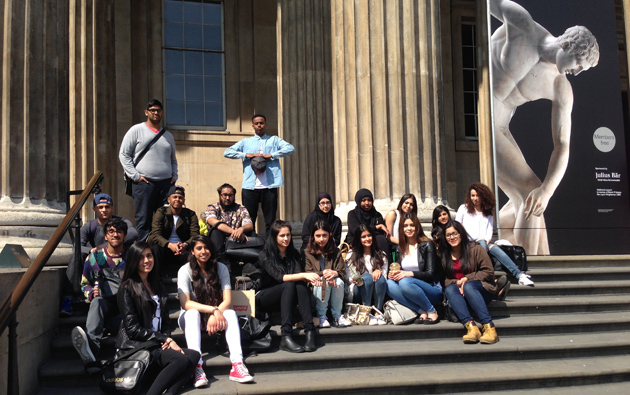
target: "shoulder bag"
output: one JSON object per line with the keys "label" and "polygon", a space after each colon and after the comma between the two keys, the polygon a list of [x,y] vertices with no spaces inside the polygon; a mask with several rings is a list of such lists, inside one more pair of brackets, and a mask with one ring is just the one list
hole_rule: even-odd
{"label": "shoulder bag", "polygon": [[141,344],[137,347],[129,350],[120,351],[114,360],[106,362],[102,365],[103,371],[102,378],[100,383],[100,387],[104,392],[118,394],[134,394],[138,392],[142,385],[142,380],[152,360],[152,351],[159,348],[160,344],[154,341],[150,341]]}
{"label": "shoulder bag", "polygon": [[418,316],[416,312],[405,306],[395,300],[391,300],[386,302],[384,306],[384,317],[387,321],[391,322],[395,325],[401,325],[409,323],[415,320]]}
{"label": "shoulder bag", "polygon": [[[148,151],[160,138],[164,134],[166,130],[162,128],[153,139],[143,150],[139,155],[134,165],[135,166],[140,162]],[[129,196],[133,196],[132,191],[133,180],[128,177],[125,172],[123,176],[125,184],[125,193]]]}

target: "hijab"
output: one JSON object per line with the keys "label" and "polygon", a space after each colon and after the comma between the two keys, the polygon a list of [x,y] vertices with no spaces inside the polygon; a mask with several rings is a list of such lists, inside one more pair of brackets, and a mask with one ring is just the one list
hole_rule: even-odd
{"label": "hijab", "polygon": [[353,210],[357,218],[364,224],[374,226],[376,225],[376,221],[380,214],[378,212],[373,205],[369,211],[366,211],[361,208],[361,202],[365,197],[369,197],[373,202],[373,195],[371,191],[362,187],[355,195],[356,208]]}
{"label": "hijab", "polygon": [[[328,222],[331,226],[334,222],[335,213],[334,215],[334,205],[333,200],[329,194],[325,192],[321,192],[317,197],[314,211],[316,217],[316,221],[321,220]],[[326,198],[331,202],[331,208],[328,213],[324,213],[321,209],[319,205],[320,201]]]}

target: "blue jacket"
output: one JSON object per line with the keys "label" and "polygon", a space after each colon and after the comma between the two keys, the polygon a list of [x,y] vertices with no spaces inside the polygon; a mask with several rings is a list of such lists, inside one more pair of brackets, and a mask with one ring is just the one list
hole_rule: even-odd
{"label": "blue jacket", "polygon": [[279,158],[293,154],[295,150],[294,146],[277,136],[270,136],[265,134],[261,138],[257,135],[240,141],[225,150],[224,157],[232,159],[241,159],[243,163],[243,176],[242,189],[255,190],[256,175],[250,165],[251,159],[246,157],[246,153],[259,153],[262,145],[262,154],[271,154],[272,158],[267,161],[266,173],[268,184],[268,188],[276,188],[283,185],[283,180],[279,160]]}

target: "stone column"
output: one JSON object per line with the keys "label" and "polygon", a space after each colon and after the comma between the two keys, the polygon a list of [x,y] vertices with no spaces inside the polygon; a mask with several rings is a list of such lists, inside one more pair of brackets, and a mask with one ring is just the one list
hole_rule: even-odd
{"label": "stone column", "polygon": [[[22,245],[32,259],[37,255],[65,214],[65,198],[68,187],[68,106],[67,102],[68,46],[68,1],[50,0],[0,0],[0,16],[2,20],[2,84],[0,125],[1,133],[0,161],[1,165],[0,216],[0,248],[9,243]],[[67,263],[71,253],[71,244],[62,241],[49,263]]]}
{"label": "stone column", "polygon": [[421,219],[427,221],[435,204],[446,203],[447,184],[445,167],[441,111],[441,38],[439,0],[365,1],[357,0],[351,1],[333,0],[331,7],[332,40],[333,102],[335,145],[335,167],[336,193],[339,205],[336,211],[344,220],[348,210],[354,208],[354,194],[360,188],[368,188],[374,193],[376,207],[383,213],[396,206],[404,193],[414,193],[418,199]]}
{"label": "stone column", "polygon": [[316,197],[319,192],[326,191],[334,198],[335,192],[333,143],[334,139],[333,132],[330,27],[330,2],[325,0],[278,0],[277,35],[278,87],[278,118],[279,136],[296,146],[296,154],[283,159],[285,186],[281,189],[284,199],[284,211],[283,218],[293,222],[301,222],[314,207]]}
{"label": "stone column", "polygon": [[479,115],[479,147],[480,181],[485,184],[493,191],[495,191],[495,179],[494,154],[492,128],[493,123],[492,118],[491,106],[492,94],[490,87],[489,33],[489,18],[487,5],[487,1],[481,1],[477,3],[477,27],[476,31],[477,53],[477,76],[479,83],[478,113]]}
{"label": "stone column", "polygon": [[[116,98],[114,10],[114,0],[69,0],[70,5],[69,28],[69,95],[70,119],[69,126],[70,148],[70,189],[75,190],[83,189],[98,169],[105,173],[104,181],[101,185],[101,190],[116,198],[118,187],[122,187],[122,169],[118,160],[118,144],[116,136]],[[82,212],[84,222],[95,217],[89,201]]]}

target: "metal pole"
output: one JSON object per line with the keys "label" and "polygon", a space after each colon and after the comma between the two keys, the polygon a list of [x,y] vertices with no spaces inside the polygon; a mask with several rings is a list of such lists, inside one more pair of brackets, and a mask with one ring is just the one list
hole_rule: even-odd
{"label": "metal pole", "polygon": [[19,383],[18,364],[17,341],[17,337],[16,328],[18,324],[16,317],[16,313],[14,313],[11,318],[8,325],[8,335],[9,341],[8,358],[7,391],[8,395],[19,395]]}

